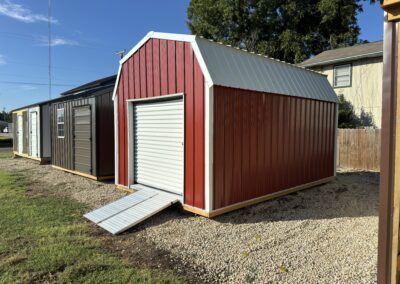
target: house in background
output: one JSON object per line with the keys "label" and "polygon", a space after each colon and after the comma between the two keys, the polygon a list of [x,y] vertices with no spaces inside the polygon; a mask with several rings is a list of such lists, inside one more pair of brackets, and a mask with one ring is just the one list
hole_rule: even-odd
{"label": "house in background", "polygon": [[381,129],[382,95],[383,57],[383,41],[369,43],[356,45],[354,46],[325,51],[301,63],[300,66],[308,68],[326,75],[337,95],[343,94],[346,99],[352,103],[357,114],[359,115],[362,109],[372,114],[375,125]]}

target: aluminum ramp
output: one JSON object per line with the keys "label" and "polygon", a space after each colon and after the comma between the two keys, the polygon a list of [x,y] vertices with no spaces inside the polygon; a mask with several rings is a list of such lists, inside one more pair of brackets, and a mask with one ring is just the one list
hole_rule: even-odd
{"label": "aluminum ramp", "polygon": [[180,196],[156,190],[145,188],[138,191],[104,206],[84,215],[84,217],[111,233],[115,235],[120,233],[138,224],[180,200]]}

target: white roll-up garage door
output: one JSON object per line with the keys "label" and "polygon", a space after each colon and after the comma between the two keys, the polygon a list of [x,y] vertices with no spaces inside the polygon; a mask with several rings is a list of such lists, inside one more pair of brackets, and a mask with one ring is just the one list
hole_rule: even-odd
{"label": "white roll-up garage door", "polygon": [[184,111],[183,98],[179,99],[147,103],[139,103],[134,105],[134,170],[135,182],[141,184],[168,191],[179,194],[183,194],[184,168]]}

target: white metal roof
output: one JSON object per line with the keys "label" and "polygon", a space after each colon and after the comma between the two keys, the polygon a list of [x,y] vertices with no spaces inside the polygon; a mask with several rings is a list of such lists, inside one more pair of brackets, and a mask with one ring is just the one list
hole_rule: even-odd
{"label": "white metal roof", "polygon": [[[338,103],[338,99],[333,89],[325,76],[319,73],[301,67],[225,45],[208,40],[197,36],[151,32],[146,36],[120,61],[120,67],[117,80],[118,81],[121,69],[121,65],[129,58],[150,38],[156,38],[173,40],[191,42],[195,54],[206,80],[208,86],[215,85],[263,92],[294,96]],[[117,83],[114,92],[114,97],[117,87]]]}

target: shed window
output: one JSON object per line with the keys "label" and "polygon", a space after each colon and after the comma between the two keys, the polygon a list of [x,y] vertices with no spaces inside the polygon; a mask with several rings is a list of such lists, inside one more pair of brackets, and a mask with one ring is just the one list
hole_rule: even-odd
{"label": "shed window", "polygon": [[334,69],[334,87],[350,87],[351,85],[351,65],[349,64],[345,65],[335,66]]}
{"label": "shed window", "polygon": [[64,138],[64,108],[59,108],[61,109],[57,109],[57,132],[58,138]]}

